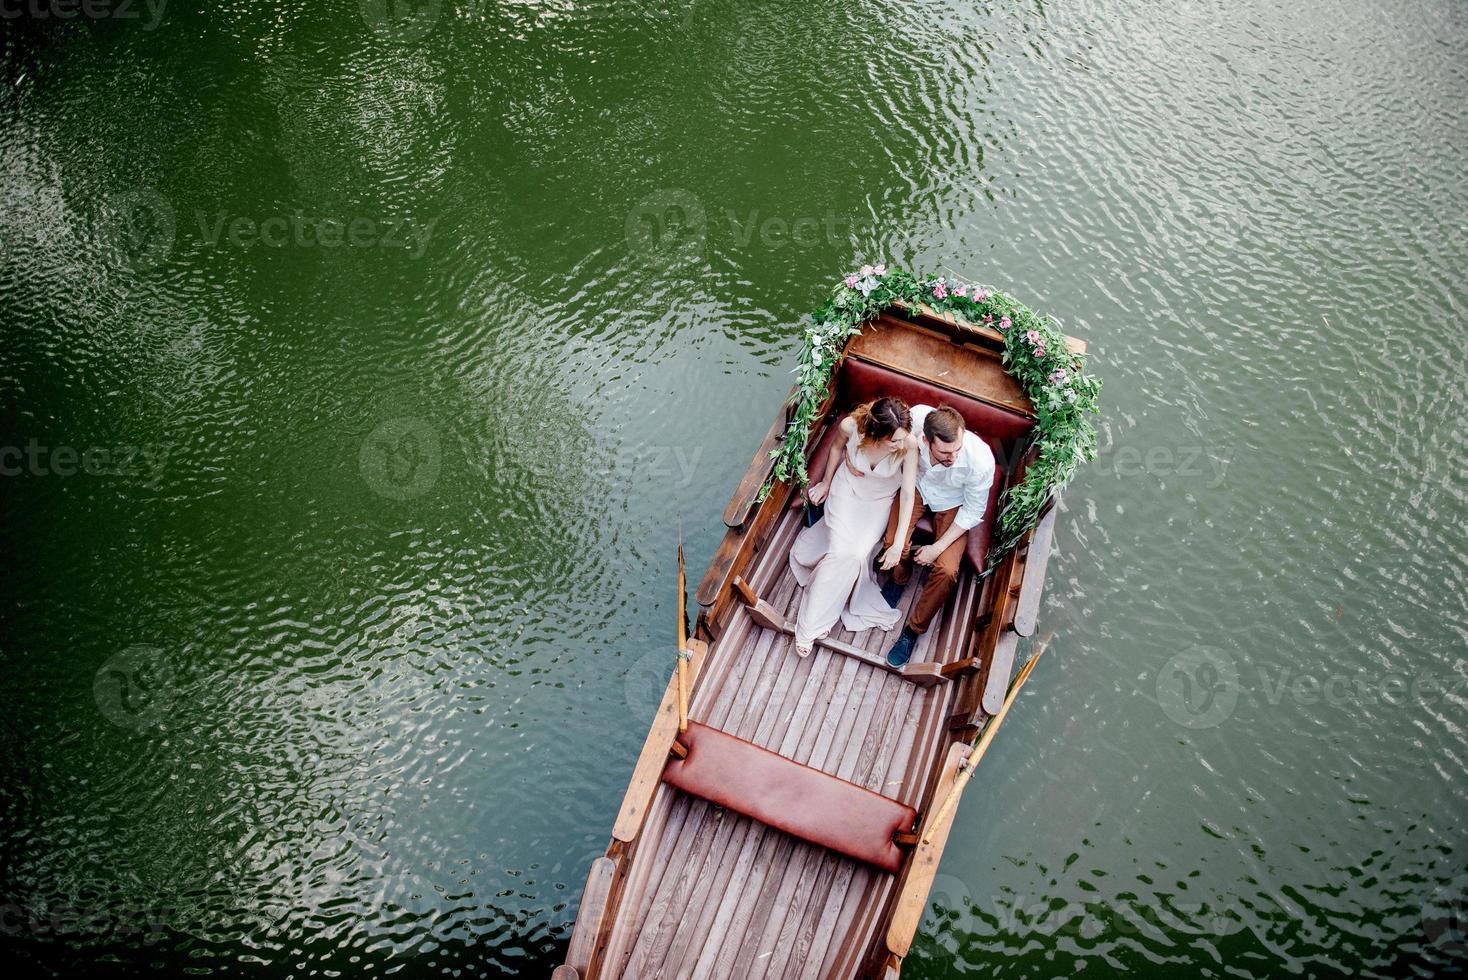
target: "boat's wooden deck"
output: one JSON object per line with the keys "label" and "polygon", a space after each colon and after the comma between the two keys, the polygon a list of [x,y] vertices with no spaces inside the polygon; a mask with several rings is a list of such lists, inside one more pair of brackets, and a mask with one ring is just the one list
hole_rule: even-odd
{"label": "boat's wooden deck", "polygon": [[[895,878],[660,784],[640,837],[610,932],[602,976],[634,979],[673,978],[849,977],[891,893]],[[801,762],[917,806],[942,748],[937,734],[951,711],[954,686],[943,683],[924,690],[884,670],[818,647],[809,658],[798,658],[789,635],[755,627],[741,607],[712,648],[691,700],[690,716]],[[785,513],[750,577],[756,591],[793,619],[801,596],[787,565],[787,552],[800,526],[798,510]],[[919,643],[913,659],[947,662],[960,656],[965,632],[955,623],[972,624],[982,585],[967,567],[948,606]],[[883,653],[897,634],[872,631],[853,635],[837,627],[836,637]],[[908,608],[923,578],[916,574],[902,602]]]}

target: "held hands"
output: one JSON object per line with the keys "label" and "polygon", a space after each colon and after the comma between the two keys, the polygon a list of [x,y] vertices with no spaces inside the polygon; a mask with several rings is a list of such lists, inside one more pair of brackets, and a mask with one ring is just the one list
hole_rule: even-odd
{"label": "held hands", "polygon": [[926,566],[933,564],[943,553],[933,544],[919,548],[914,554],[913,558],[916,563]]}
{"label": "held hands", "polygon": [[885,550],[882,555],[880,561],[880,569],[884,571],[889,571],[896,567],[901,561],[902,548],[900,544],[895,543]]}
{"label": "held hands", "polygon": [[808,486],[807,497],[810,503],[814,505],[818,505],[823,503],[827,496],[829,491],[829,485],[824,481]]}

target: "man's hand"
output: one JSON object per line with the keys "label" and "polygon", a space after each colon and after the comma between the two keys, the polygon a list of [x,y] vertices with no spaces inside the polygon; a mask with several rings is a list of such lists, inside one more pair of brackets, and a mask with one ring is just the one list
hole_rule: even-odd
{"label": "man's hand", "polygon": [[885,550],[881,557],[879,568],[884,571],[889,571],[896,567],[900,563],[903,550],[901,544],[895,543]]}
{"label": "man's hand", "polygon": [[829,485],[824,481],[808,486],[807,497],[811,504],[816,505],[823,503],[827,496],[829,491]]}
{"label": "man's hand", "polygon": [[913,557],[915,562],[924,566],[932,565],[941,555],[942,551],[937,548],[936,544],[932,544],[921,547],[917,550]]}

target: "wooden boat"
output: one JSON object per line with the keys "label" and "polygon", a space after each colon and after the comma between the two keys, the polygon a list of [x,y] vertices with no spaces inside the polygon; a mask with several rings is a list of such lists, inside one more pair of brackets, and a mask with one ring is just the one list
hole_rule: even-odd
{"label": "wooden boat", "polygon": [[[953,594],[904,669],[889,668],[883,655],[897,633],[836,631],[805,659],[796,655],[785,621],[792,620],[800,597],[786,558],[803,520],[799,494],[781,482],[761,501],[758,496],[771,471],[771,451],[786,432],[789,405],[778,414],[722,517],[728,529],[696,592],[699,608],[687,666],[688,731],[680,733],[678,678],[671,680],[632,775],[606,852],[590,869],[566,957],[554,980],[681,978],[896,978],[917,929],[955,811],[938,803],[962,789],[959,768],[986,719],[1002,709],[1020,639],[1034,634],[1057,509],[1052,505],[1035,527],[985,575],[979,574],[1002,490],[1022,474],[1034,409],[1001,364],[1002,334],[926,307],[888,309],[847,342],[807,448],[814,459],[835,437],[841,413],[874,396],[893,394],[916,403],[953,405],[995,452],[997,472],[986,518],[969,536],[967,559]],[[915,574],[901,603],[909,607],[923,576]]]}

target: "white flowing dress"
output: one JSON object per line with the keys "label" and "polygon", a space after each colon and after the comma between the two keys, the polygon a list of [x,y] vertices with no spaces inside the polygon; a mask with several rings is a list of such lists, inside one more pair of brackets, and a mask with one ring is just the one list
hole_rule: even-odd
{"label": "white flowing dress", "polygon": [[865,474],[859,477],[850,472],[845,462],[838,466],[830,486],[822,519],[799,533],[789,554],[790,568],[798,584],[804,587],[796,623],[796,644],[802,648],[827,635],[838,619],[852,632],[875,628],[891,630],[901,615],[883,599],[871,565],[885,534],[894,497],[898,494],[902,481],[902,454],[890,454],[872,466],[859,451],[859,433],[854,433],[843,448],[847,461]]}

